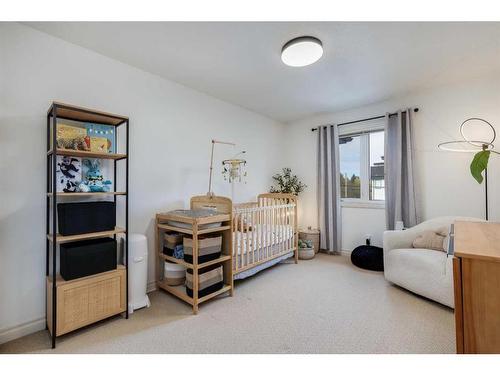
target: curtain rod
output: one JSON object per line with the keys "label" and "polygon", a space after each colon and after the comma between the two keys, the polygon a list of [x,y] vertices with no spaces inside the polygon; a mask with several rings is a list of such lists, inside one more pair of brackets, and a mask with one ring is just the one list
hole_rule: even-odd
{"label": "curtain rod", "polygon": [[[348,122],[337,124],[337,126],[342,126],[357,123],[362,122],[379,119],[385,118],[385,115],[380,115],[382,116],[377,116],[369,118],[362,119]],[[398,114],[397,112],[395,113],[390,113],[389,116],[394,116]],[[413,110],[414,112],[418,112],[419,110],[419,108],[414,108]],[[311,131],[313,131],[313,132],[317,130],[317,128],[312,128]],[[402,113],[405,113],[407,111],[402,111]]]}

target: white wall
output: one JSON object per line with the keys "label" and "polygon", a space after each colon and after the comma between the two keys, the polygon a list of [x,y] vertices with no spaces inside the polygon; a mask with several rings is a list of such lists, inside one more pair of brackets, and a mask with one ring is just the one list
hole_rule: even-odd
{"label": "white wall", "polygon": [[[239,186],[238,201],[249,200],[269,189],[272,174],[283,166],[282,145],[284,126],[260,115],[203,94],[18,24],[0,23],[0,194],[2,198],[0,212],[0,342],[30,330],[44,328],[45,302],[44,274],[45,270],[45,183],[46,112],[52,100],[56,100],[130,116],[130,231],[147,234],[149,242],[149,281],[154,279],[153,234],[153,219],[156,212],[187,207],[190,196],[207,192],[210,145],[211,138],[237,142],[236,150],[223,146],[216,151],[215,193],[230,196],[230,186],[222,180],[220,161],[243,149],[247,150],[248,170],[248,184]],[[16,326],[35,322],[18,330]]]}
{"label": "white wall", "polygon": [[[324,114],[291,123],[287,137],[289,166],[300,176],[310,188],[301,196],[300,221],[303,226],[317,226],[316,195],[316,171],[314,167],[316,160],[316,134],[310,131],[311,127],[327,124],[345,122],[375,116],[410,106],[420,108],[419,112],[414,114],[417,184],[422,220],[444,215],[456,215],[484,217],[484,185],[478,185],[470,175],[468,168],[473,154],[450,153],[437,150],[437,144],[443,141],[459,139],[459,124],[468,117],[482,117],[494,124],[498,133],[500,122],[500,76],[478,77],[468,81],[440,87],[426,89],[394,99],[343,112]],[[350,251],[356,246],[364,242],[364,234],[371,233],[374,244],[381,245],[382,233],[385,228],[384,210],[351,208],[343,208],[343,250]],[[490,163],[489,183],[490,201],[490,220],[500,220],[500,158],[493,154]]]}

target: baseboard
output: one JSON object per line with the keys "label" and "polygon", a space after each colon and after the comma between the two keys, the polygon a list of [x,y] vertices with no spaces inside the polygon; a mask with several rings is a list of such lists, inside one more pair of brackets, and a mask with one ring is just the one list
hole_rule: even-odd
{"label": "baseboard", "polygon": [[[38,331],[44,330],[46,327],[46,323],[45,318],[41,318],[36,320],[26,323],[21,324],[17,326],[0,331],[0,344],[1,344],[29,335]],[[147,293],[157,290],[156,284],[155,280],[147,283]]]}
{"label": "baseboard", "polygon": [[2,344],[42,330],[46,329],[46,323],[45,318],[41,318],[27,323],[21,324],[17,326],[0,331],[0,344]]}
{"label": "baseboard", "polygon": [[[339,255],[344,256],[349,256],[350,258],[352,251],[353,250],[343,250],[345,249],[341,250]],[[329,254],[329,252],[325,250],[320,250],[320,253]]]}
{"label": "baseboard", "polygon": [[146,292],[149,293],[157,290],[156,281],[149,281],[147,285],[147,287]]}

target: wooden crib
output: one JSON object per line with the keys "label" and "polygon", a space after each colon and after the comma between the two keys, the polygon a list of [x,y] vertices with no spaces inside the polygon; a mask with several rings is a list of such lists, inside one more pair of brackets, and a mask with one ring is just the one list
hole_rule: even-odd
{"label": "wooden crib", "polygon": [[247,277],[284,259],[293,257],[296,264],[298,260],[297,197],[291,194],[275,193],[259,194],[257,201],[233,205],[230,199],[219,197],[200,196],[191,198],[191,208],[211,207],[222,213],[232,213],[232,228],[233,236],[232,240],[233,272],[234,279],[239,279]]}

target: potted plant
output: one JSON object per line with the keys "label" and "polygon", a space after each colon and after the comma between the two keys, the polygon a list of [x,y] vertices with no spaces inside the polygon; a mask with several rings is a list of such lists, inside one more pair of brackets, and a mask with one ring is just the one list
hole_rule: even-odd
{"label": "potted plant", "polygon": [[292,175],[291,168],[283,168],[281,173],[277,173],[272,177],[275,182],[276,186],[272,186],[270,190],[271,193],[287,193],[291,194],[298,195],[307,187],[305,184],[300,181],[297,175]]}
{"label": "potted plant", "polygon": [[312,240],[303,240],[299,239],[298,243],[299,251],[299,259],[304,260],[308,260],[314,258],[315,254],[314,248]]}

